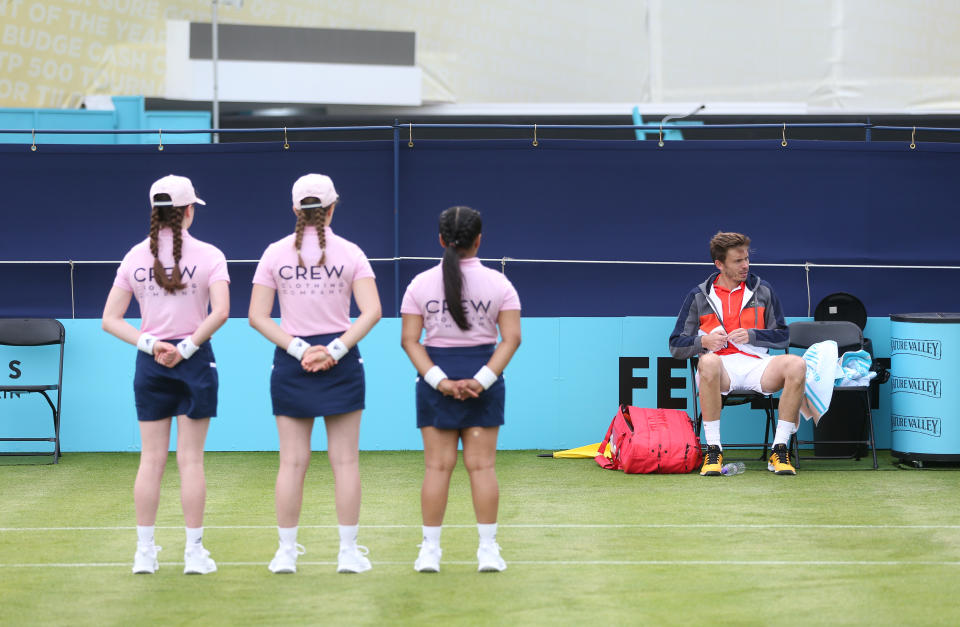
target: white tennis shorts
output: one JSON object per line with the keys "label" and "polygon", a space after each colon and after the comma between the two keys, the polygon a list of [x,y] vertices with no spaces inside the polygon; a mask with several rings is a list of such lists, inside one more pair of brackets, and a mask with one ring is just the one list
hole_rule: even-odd
{"label": "white tennis shorts", "polygon": [[[721,394],[725,395],[739,391],[751,391],[761,393],[767,393],[762,390],[761,378],[772,358],[768,355],[756,357],[739,353],[719,356],[730,380],[730,388]],[[699,371],[696,379],[699,386]]]}

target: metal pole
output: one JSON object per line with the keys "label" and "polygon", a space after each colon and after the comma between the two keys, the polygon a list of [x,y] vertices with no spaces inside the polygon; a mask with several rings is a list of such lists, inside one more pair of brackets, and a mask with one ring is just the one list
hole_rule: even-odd
{"label": "metal pole", "polygon": [[395,316],[400,317],[400,288],[400,243],[399,228],[400,224],[399,215],[399,185],[400,181],[399,156],[399,122],[395,118],[393,132],[393,183],[394,217],[394,306]]}
{"label": "metal pole", "polygon": [[[219,128],[219,110],[218,87],[218,0],[211,0],[212,10],[212,75],[213,79],[212,90],[212,123],[214,129]],[[219,133],[213,133],[213,143],[219,143]]]}

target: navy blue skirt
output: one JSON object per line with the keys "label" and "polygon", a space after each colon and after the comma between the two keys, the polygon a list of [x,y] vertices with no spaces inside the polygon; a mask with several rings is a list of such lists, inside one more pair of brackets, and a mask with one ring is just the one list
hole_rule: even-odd
{"label": "navy blue skirt", "polygon": [[[298,360],[288,354],[284,349],[276,347],[270,383],[273,414],[302,418],[340,414],[364,409],[365,382],[362,358],[358,349],[355,345],[338,363],[329,370],[312,373],[305,371]],[[334,333],[310,336],[302,338],[311,345],[326,345],[343,333]]]}
{"label": "navy blue skirt", "polygon": [[[504,425],[505,384],[502,375],[490,388],[480,394],[478,398],[461,401],[446,396],[431,387],[418,376],[416,386],[417,428],[428,426],[448,430],[458,430],[474,426],[491,427]],[[435,364],[441,368],[451,380],[470,379],[481,367],[487,364],[495,348],[494,344],[446,348],[426,347],[427,352]]]}
{"label": "navy blue skirt", "polygon": [[[182,415],[192,418],[204,418],[216,416],[218,395],[218,374],[211,344],[207,341],[200,345],[194,355],[171,368],[156,363],[154,357],[138,350],[134,382],[135,402],[138,420],[149,421]],[[176,345],[181,339],[168,339],[163,341]]]}

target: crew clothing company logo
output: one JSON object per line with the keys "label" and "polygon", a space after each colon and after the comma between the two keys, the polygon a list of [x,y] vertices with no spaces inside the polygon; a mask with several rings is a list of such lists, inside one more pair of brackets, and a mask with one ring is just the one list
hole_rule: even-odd
{"label": "crew clothing company logo", "polygon": [[940,438],[941,434],[941,418],[929,417],[906,416],[891,414],[891,427],[892,431],[906,431],[918,433],[932,437]]}
{"label": "crew clothing company logo", "polygon": [[[153,267],[146,268],[138,267],[133,270],[133,280],[140,285],[135,287],[138,298],[165,296],[166,292],[156,281]],[[189,266],[183,265],[180,270],[182,281],[185,287],[170,296],[180,296],[196,294],[199,286],[195,276],[197,272],[197,265]],[[164,267],[164,271],[169,279],[174,271],[172,267]]]}
{"label": "crew clothing company logo", "polygon": [[[483,300],[462,299],[463,308],[467,321],[471,327],[476,325],[489,329],[490,325],[495,323],[491,313],[492,300],[481,301]],[[427,328],[439,327],[452,328],[456,325],[453,319],[449,314],[449,307],[446,299],[432,299],[427,301],[424,306],[426,314],[424,323]]]}
{"label": "crew clothing company logo", "polygon": [[323,295],[342,294],[348,287],[347,280],[343,277],[345,265],[333,266],[324,264],[305,267],[297,265],[287,265],[281,266],[277,269],[279,293],[289,295]]}
{"label": "crew clothing company logo", "polygon": [[899,338],[891,338],[891,355],[901,354],[918,356],[936,360],[940,360],[942,355],[942,344],[940,340],[915,339]]}
{"label": "crew clothing company logo", "polygon": [[941,398],[942,381],[938,379],[911,377],[898,377],[894,376],[890,379],[892,387],[891,393],[900,393],[902,392],[921,395],[936,398]]}

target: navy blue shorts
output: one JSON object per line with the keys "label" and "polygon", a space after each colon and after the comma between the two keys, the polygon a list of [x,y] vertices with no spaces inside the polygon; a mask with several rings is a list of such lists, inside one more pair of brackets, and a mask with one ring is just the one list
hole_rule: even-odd
{"label": "navy blue shorts", "polygon": [[[271,396],[274,414],[300,418],[333,415],[364,409],[365,391],[365,382],[362,358],[358,349],[355,345],[338,363],[329,370],[312,373],[304,371],[299,361],[280,348],[276,348],[270,382]],[[327,345],[342,333],[316,335],[302,338],[311,345]]]}
{"label": "navy blue shorts", "polygon": [[[501,375],[490,388],[480,394],[478,398],[461,401],[446,396],[431,387],[419,377],[416,384],[417,428],[426,426],[450,430],[458,430],[474,426],[489,427],[504,425],[505,384]],[[455,380],[472,378],[481,367],[487,364],[495,348],[494,344],[446,348],[426,347],[427,352],[435,364],[445,372],[448,378]]]}
{"label": "navy blue shorts", "polygon": [[[201,344],[194,355],[171,368],[156,363],[154,357],[138,350],[134,382],[135,401],[138,420],[149,421],[182,415],[192,418],[204,418],[216,416],[218,395],[218,374],[212,346],[208,341]],[[181,339],[163,340],[176,346]]]}

